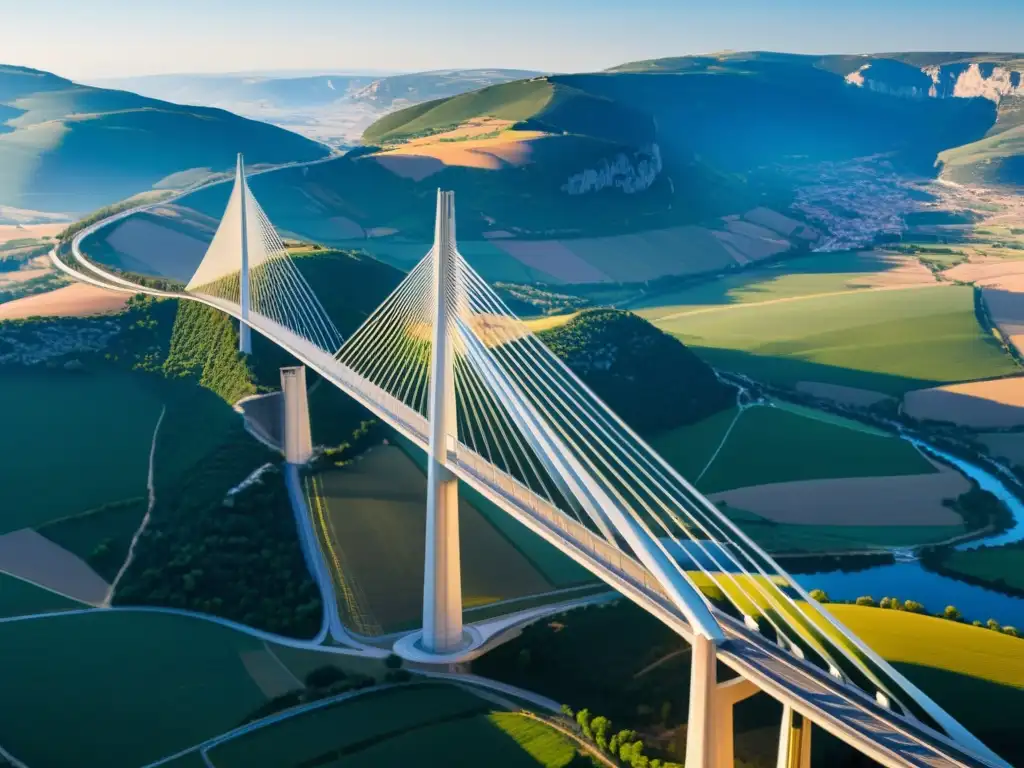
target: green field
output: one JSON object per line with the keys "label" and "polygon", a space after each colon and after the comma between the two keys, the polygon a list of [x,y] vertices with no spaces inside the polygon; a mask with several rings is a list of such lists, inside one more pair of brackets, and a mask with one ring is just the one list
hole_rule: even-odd
{"label": "green field", "polygon": [[319,765],[329,764],[323,758],[339,752],[356,751],[381,740],[447,720],[467,717],[488,711],[489,705],[485,701],[457,687],[440,684],[428,684],[392,689],[374,690],[350,702],[345,701],[276,723],[223,743],[208,751],[208,755],[217,768],[274,768],[285,765],[295,765],[316,759]]}
{"label": "green field", "polygon": [[1012,763],[1019,765],[1024,756],[1019,734],[1019,713],[1024,705],[1024,641],[989,630],[918,614],[859,606],[828,604],[827,608],[851,630],[975,734]]}
{"label": "green field", "polygon": [[411,755],[416,755],[416,765],[426,768],[440,768],[456,765],[472,765],[483,761],[494,768],[563,768],[571,763],[578,754],[575,744],[568,738],[545,724],[516,713],[492,713],[462,720],[442,723],[428,728],[412,731],[372,746],[340,761],[328,764],[329,768],[372,768],[403,765]]}
{"label": "green field", "polygon": [[769,483],[826,478],[927,474],[936,470],[911,444],[896,437],[863,429],[860,424],[831,418],[826,414],[809,409],[753,406],[742,413],[714,461],[707,466],[735,415],[735,410],[720,413],[698,424],[669,431],[653,439],[652,446],[671,464],[706,493]]}
{"label": "green field", "polygon": [[[307,485],[307,500],[321,536],[323,550],[338,586],[339,602],[347,624],[360,634],[373,635],[419,625],[421,615],[426,479],[419,467],[397,447],[384,446],[373,449],[350,466],[318,473]],[[587,573],[503,513],[490,508],[484,514],[482,500],[464,490],[460,510],[463,593],[466,608],[547,592],[556,588],[588,580]],[[511,538],[513,525],[523,530],[518,539]],[[549,573],[567,580],[556,582]]]}
{"label": "green field", "polygon": [[988,582],[997,587],[1001,584],[1012,589],[1024,591],[1024,545],[1018,543],[997,547],[984,547],[971,550],[953,550],[942,561],[943,569],[963,574],[968,577]]}
{"label": "green field", "polygon": [[111,370],[76,372],[9,369],[0,378],[0,394],[6,405],[4,428],[0,433],[0,452],[5,458],[1,477],[4,488],[4,509],[0,522],[0,533],[39,525],[110,503],[145,495],[149,448],[161,408],[159,395],[137,375]]}
{"label": "green field", "polygon": [[771,553],[801,553],[881,550],[893,547],[909,547],[946,541],[965,532],[963,526],[936,525],[878,526],[790,524],[780,524],[766,519],[756,514],[719,503],[718,507],[746,533],[761,546]]}
{"label": "green field", "polygon": [[90,607],[5,573],[0,572],[0,618],[29,615],[33,614],[85,608]]}
{"label": "green field", "polygon": [[111,582],[126,559],[131,541],[145,514],[148,502],[146,498],[141,497],[112,504],[45,524],[36,530],[44,536],[88,563],[106,581]]}
{"label": "green field", "polygon": [[894,395],[940,383],[987,378],[1018,372],[1017,366],[980,327],[975,319],[973,289],[967,285],[892,291],[862,291],[759,306],[754,304],[731,306],[685,315],[664,315],[654,324],[675,335],[716,368],[740,372],[758,379],[789,387],[801,381],[847,385]]}
{"label": "green field", "polygon": [[135,768],[232,728],[267,699],[242,665],[241,653],[262,650],[262,642],[210,622],[171,615],[94,611],[84,614],[19,621],[0,625],[0,670],[6,691],[0,706],[0,743],[27,764],[59,768],[83,765],[83,756],[108,768]]}
{"label": "green field", "polygon": [[782,264],[749,270],[667,292],[655,292],[630,303],[626,308],[653,322],[670,315],[730,305],[756,303],[818,294],[851,291],[864,286],[866,278],[876,277],[892,267],[870,253],[842,252],[838,253],[814,254],[788,259]]}

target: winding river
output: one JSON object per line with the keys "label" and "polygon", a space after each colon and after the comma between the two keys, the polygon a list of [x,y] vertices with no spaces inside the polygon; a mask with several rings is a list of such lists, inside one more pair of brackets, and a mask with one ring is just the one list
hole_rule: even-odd
{"label": "winding river", "polygon": [[[807,589],[822,588],[833,600],[850,600],[867,594],[877,599],[887,596],[918,600],[932,613],[940,612],[947,604],[955,605],[968,620],[993,618],[1003,624],[1024,628],[1024,598],[1015,597],[963,582],[925,570],[915,558],[854,572],[836,572],[796,575],[797,580]],[[985,545],[1006,544],[1024,539],[1024,505],[997,476],[977,465],[939,450],[916,438],[901,433],[901,437],[922,450],[956,467],[1002,501],[1012,513],[1015,523],[1007,530],[994,536],[959,545],[962,550]]]}

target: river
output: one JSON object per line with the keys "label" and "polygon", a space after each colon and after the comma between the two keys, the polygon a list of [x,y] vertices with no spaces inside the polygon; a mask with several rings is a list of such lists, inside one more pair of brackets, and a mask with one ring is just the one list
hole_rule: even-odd
{"label": "river", "polygon": [[[925,570],[917,560],[873,567],[857,572],[836,572],[795,575],[796,579],[807,589],[822,589],[834,600],[852,600],[867,594],[878,600],[886,596],[921,601],[931,613],[939,612],[947,605],[955,605],[968,620],[993,618],[1003,624],[1024,628],[1024,598],[1007,595],[963,582]],[[974,464],[950,455],[906,434],[900,435],[922,450],[954,466],[977,482],[983,489],[992,493],[1004,503],[1013,515],[1014,523],[1008,530],[994,536],[959,545],[962,550],[987,545],[1004,544],[1024,539],[1024,505],[997,476]]]}

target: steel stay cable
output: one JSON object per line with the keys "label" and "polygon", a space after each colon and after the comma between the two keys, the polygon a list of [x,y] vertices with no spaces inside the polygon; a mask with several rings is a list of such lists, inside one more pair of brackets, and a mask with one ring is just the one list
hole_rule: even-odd
{"label": "steel stay cable", "polygon": [[[810,620],[803,611],[799,609],[799,608],[792,599],[781,590],[777,590],[778,596],[775,589],[770,592],[765,592],[762,588],[758,580],[751,575],[740,563],[733,561],[751,580],[751,582],[755,587],[764,597],[768,598],[771,603],[775,605],[776,609],[781,611],[779,612],[784,619],[787,611],[781,609],[778,602],[777,597],[782,597],[785,602],[789,602],[795,610],[797,614],[803,616],[806,620]],[[828,645],[832,645],[834,649],[838,651],[859,669],[863,672],[874,682],[881,688],[891,694],[886,685],[869,669],[865,668],[865,665],[857,659],[851,657],[847,650],[840,645],[833,644],[831,641]],[[813,645],[818,647],[819,654],[835,668],[837,668],[834,659],[832,659],[830,654],[822,648],[820,643],[815,638],[811,637],[809,641]],[[549,357],[554,359],[554,362],[560,364],[560,367],[566,371],[574,380],[575,378],[574,374],[559,360],[537,340],[533,339],[536,345],[542,349]],[[509,312],[498,297],[484,284],[483,285],[489,295],[491,293],[490,299],[492,304],[496,303],[504,308],[504,313],[512,319],[515,319],[511,312]],[[703,550],[704,548],[696,538],[690,533],[685,525],[680,524],[680,525],[690,538]],[[632,433],[628,426],[623,424],[622,426],[627,430],[636,441],[642,445],[644,445],[641,440]],[[793,627],[789,627],[795,632],[806,640],[808,639],[804,632],[801,632],[799,628]],[[751,559],[756,569],[760,571],[762,575],[769,579],[771,578],[758,566],[757,562]],[[752,603],[756,605],[756,601],[753,601],[745,589],[737,585],[740,590]],[[483,280],[469,270],[466,272],[480,284]],[[585,392],[589,392],[585,385],[578,381],[578,386]],[[525,334],[522,338],[530,337],[532,336],[527,329]],[[774,626],[774,622],[771,621],[771,618],[766,615],[766,619]],[[898,697],[892,696],[893,700],[899,701]],[[695,521],[702,529],[703,527],[696,519]],[[612,416],[621,422],[615,415],[612,411]],[[707,574],[712,578],[712,580],[717,582],[711,574]],[[602,401],[597,400],[598,403],[603,405]],[[668,509],[669,512],[671,516],[671,509]],[[631,452],[636,452],[634,448]],[[713,535],[710,539],[714,540]],[[604,409],[608,409],[606,405]],[[710,553],[707,553],[710,557]],[[591,397],[593,397],[591,392]]]}

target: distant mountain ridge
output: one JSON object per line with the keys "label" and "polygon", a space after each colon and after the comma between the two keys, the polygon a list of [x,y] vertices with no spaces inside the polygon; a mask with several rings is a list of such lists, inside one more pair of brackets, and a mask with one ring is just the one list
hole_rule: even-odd
{"label": "distant mountain ridge", "polygon": [[86,212],[153,187],[173,175],[191,171],[202,172],[230,170],[239,151],[244,153],[250,165],[314,160],[329,155],[329,148],[289,132],[217,109],[184,106],[120,91],[83,86],[51,73],[10,65],[0,66],[0,205],[51,212]]}
{"label": "distant mountain ridge", "polygon": [[395,108],[453,95],[538,74],[528,70],[485,69],[451,70],[382,75],[343,71],[312,74],[249,75],[245,74],[206,75],[161,75],[119,78],[97,81],[97,85],[119,88],[166,101],[215,107],[283,127],[334,146],[345,147],[355,144],[363,130],[383,114]]}

